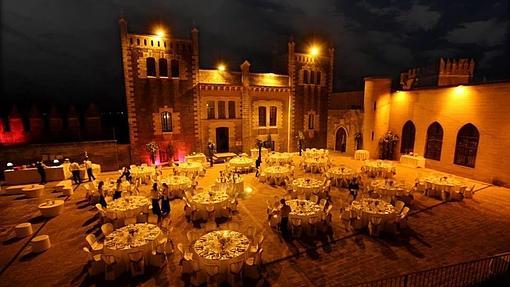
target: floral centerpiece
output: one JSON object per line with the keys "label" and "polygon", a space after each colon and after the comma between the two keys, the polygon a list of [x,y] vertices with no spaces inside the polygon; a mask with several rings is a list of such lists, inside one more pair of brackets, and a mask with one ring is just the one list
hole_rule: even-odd
{"label": "floral centerpiece", "polygon": [[156,142],[151,142],[146,144],[146,148],[147,152],[149,152],[151,159],[151,163],[153,164],[155,163],[155,159],[156,153],[159,149],[159,147]]}

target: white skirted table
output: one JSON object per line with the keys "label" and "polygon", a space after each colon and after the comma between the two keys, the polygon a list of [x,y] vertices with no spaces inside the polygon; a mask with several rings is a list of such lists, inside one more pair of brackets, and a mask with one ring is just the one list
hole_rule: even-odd
{"label": "white skirted table", "polygon": [[204,153],[194,153],[193,154],[187,155],[185,157],[185,161],[188,162],[196,162],[201,164],[204,166],[208,165],[207,164],[207,159]]}
{"label": "white skirted table", "polygon": [[195,176],[201,174],[204,168],[202,164],[197,162],[183,162],[185,163],[180,163],[178,167],[176,169],[181,175],[188,176]]}
{"label": "white skirted table", "polygon": [[299,179],[295,179],[292,183],[293,189],[297,194],[304,194],[306,198],[309,198],[311,194],[320,194],[323,190],[324,182],[321,180],[316,179],[312,178],[297,178]]}
{"label": "white skirted table", "polygon": [[397,212],[393,205],[383,200],[377,199],[364,198],[360,200],[356,200],[351,203],[351,211],[356,215],[355,218],[359,218],[363,227],[367,227],[372,217],[373,218],[381,218],[381,224],[391,223],[395,220],[397,216]]}
{"label": "white skirted table", "polygon": [[[191,204],[195,206],[197,210],[200,217],[207,220],[207,208],[215,207],[214,208],[215,211],[221,210],[227,206],[228,202],[229,196],[224,188],[217,189],[210,189],[206,191],[198,193],[192,196],[191,200]],[[215,212],[215,215],[219,215],[219,212]]]}
{"label": "white skirted table", "polygon": [[372,181],[371,186],[374,188],[377,193],[381,195],[383,199],[387,201],[391,201],[393,199],[397,196],[406,196],[410,193],[409,192],[404,184],[397,182],[393,180],[376,180]]}
{"label": "white skirted table", "polygon": [[357,160],[368,160],[369,158],[369,151],[367,150],[356,150],[354,154],[354,159]]}
{"label": "white skirted table", "polygon": [[403,165],[415,168],[425,168],[425,159],[423,156],[409,155],[402,155],[400,158],[400,163]]}
{"label": "white skirted table", "polygon": [[192,183],[191,179],[185,176],[171,176],[165,178],[161,180],[162,183],[166,183],[168,185],[169,189],[169,190],[174,197],[182,197],[183,192],[191,188],[192,184]]}
{"label": "white skirted table", "polygon": [[277,152],[273,152],[268,155],[266,159],[266,163],[269,165],[283,165],[288,164],[292,165],[293,161],[292,159],[292,155],[293,154],[284,152],[284,153]]}
{"label": "white skirted table", "polygon": [[147,213],[151,203],[147,197],[143,196],[125,196],[109,202],[106,209],[105,209],[107,217],[112,220],[117,219],[132,217],[136,217],[140,212]]}
{"label": "white skirted table", "polygon": [[[258,148],[252,148],[250,151],[251,158],[257,158],[258,156],[259,151]],[[269,152],[267,148],[262,148],[261,150],[261,154],[262,158],[267,158]]]}
{"label": "white skirted table", "polygon": [[26,197],[35,198],[33,197],[38,197],[42,196],[44,189],[44,185],[36,184],[32,184],[34,185],[25,186],[27,187],[22,188],[22,192],[24,193]]}
{"label": "white skirted table", "polygon": [[129,265],[129,253],[141,251],[147,259],[158,242],[158,241],[164,238],[164,236],[160,228],[154,224],[142,223],[128,225],[118,229],[106,236],[104,244],[104,254],[109,255],[113,255],[123,266],[126,270]]}
{"label": "white skirted table", "polygon": [[255,165],[255,161],[251,158],[246,156],[242,156],[240,157],[236,157],[232,158],[229,162],[229,167],[237,172],[251,172]]}
{"label": "white skirted table", "polygon": [[446,176],[432,176],[424,179],[426,187],[426,195],[437,198],[440,198],[444,200],[448,200],[453,192],[460,189],[464,185],[463,182],[455,178],[450,177]]}
{"label": "white skirted table", "polygon": [[64,200],[57,199],[55,200],[49,200],[39,205],[38,208],[41,213],[42,216],[48,218],[54,217],[59,215],[59,214],[63,213],[64,207]]}
{"label": "white skirted table", "polygon": [[145,181],[152,176],[155,175],[155,168],[150,166],[132,166],[130,169],[131,175],[134,179],[138,179],[139,178]]}
{"label": "white skirted table", "polygon": [[356,176],[356,172],[350,168],[340,166],[342,167],[333,167],[328,170],[327,175],[328,178],[331,179],[333,185],[337,186],[341,186],[347,184],[347,180],[354,178]]}
{"label": "white skirted table", "polygon": [[282,185],[283,184],[285,179],[291,177],[292,172],[291,168],[290,168],[286,166],[272,166],[265,168],[263,171],[266,177],[267,182],[270,184]]}
{"label": "white skirted table", "polygon": [[296,218],[301,219],[303,224],[306,224],[310,218],[321,218],[322,212],[321,206],[313,202],[308,200],[292,199],[285,202],[290,206],[291,210],[289,215],[289,219]]}
{"label": "white skirted table", "polygon": [[390,178],[394,176],[396,173],[396,169],[392,162],[379,160],[374,160],[376,161],[365,161],[362,166],[361,170],[369,176],[372,177]]}
{"label": "white skirted table", "polygon": [[193,245],[193,249],[198,258],[199,268],[207,268],[207,266],[218,266],[218,270],[221,275],[225,275],[229,273],[231,264],[237,262],[246,260],[246,255],[250,245],[250,240],[243,234],[239,232],[230,230],[219,230],[210,232],[200,237]]}

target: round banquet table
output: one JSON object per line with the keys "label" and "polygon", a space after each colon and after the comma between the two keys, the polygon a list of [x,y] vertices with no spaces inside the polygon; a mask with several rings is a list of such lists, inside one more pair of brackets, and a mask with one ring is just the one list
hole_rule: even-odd
{"label": "round banquet table", "polygon": [[196,175],[203,171],[203,166],[201,163],[195,162],[186,162],[179,164],[179,166],[177,168],[178,172],[180,172],[187,176],[190,175]]}
{"label": "round banquet table", "polygon": [[313,178],[297,178],[299,179],[295,179],[292,183],[293,189],[296,193],[300,194],[304,194],[308,199],[312,193],[317,194],[322,193],[322,189],[324,185],[324,183],[322,180],[318,180]]}
{"label": "round banquet table", "polygon": [[377,161],[365,161],[362,167],[362,171],[368,174],[369,176],[374,177],[393,177],[393,176],[395,172],[395,168],[391,162],[387,162],[379,160],[375,160]]}
{"label": "round banquet table", "polygon": [[57,199],[55,200],[49,200],[39,205],[38,208],[41,213],[42,216],[48,218],[54,217],[59,215],[59,214],[63,213],[64,207],[64,200]]}
{"label": "round banquet table", "polygon": [[143,223],[128,225],[113,231],[113,232],[106,236],[104,244],[104,254],[115,256],[118,261],[127,269],[129,265],[129,259],[128,254],[133,252],[142,251],[145,257],[147,263],[152,250],[158,242],[165,237],[159,227],[153,224]]}
{"label": "round banquet table", "polygon": [[[115,214],[116,218],[134,217],[138,214],[142,212],[144,213],[148,212],[148,209],[151,204],[150,200],[146,197],[142,196],[125,196],[127,197],[122,197],[115,200],[109,202],[105,210],[108,217],[112,217],[112,213]],[[109,219],[114,219],[113,217]]]}
{"label": "round banquet table", "polygon": [[328,150],[320,149],[314,149],[316,148],[309,149],[307,148],[306,150],[302,152],[304,158],[318,158],[326,156],[328,156],[329,153]]}
{"label": "round banquet table", "polygon": [[166,183],[168,186],[169,190],[174,197],[182,197],[183,191],[187,190],[187,189],[191,188],[192,184],[192,183],[191,179],[185,176],[170,176],[161,180],[162,183]]}
{"label": "round banquet table", "polygon": [[326,170],[328,166],[329,162],[328,158],[306,158],[304,161],[304,166],[303,164],[304,169],[306,172],[319,173]]}
{"label": "round banquet table", "polygon": [[362,224],[365,228],[368,224],[371,218],[382,218],[382,224],[386,223],[390,223],[394,221],[397,216],[397,213],[393,205],[381,199],[376,199],[364,198],[360,200],[356,200],[351,203],[351,210],[353,211],[361,218]]}
{"label": "round banquet table", "polygon": [[454,178],[443,176],[435,176],[433,177],[429,177],[424,179],[426,185],[426,189],[429,190],[429,194],[434,197],[441,198],[443,191],[451,193],[454,189],[458,189],[462,186],[462,182]]}
{"label": "round banquet table", "polygon": [[229,162],[229,166],[235,169],[239,169],[243,171],[252,171],[250,170],[254,167],[255,161],[251,158],[244,156],[240,157],[236,157],[232,158]]}
{"label": "round banquet table", "polygon": [[332,183],[336,186],[340,186],[348,180],[356,176],[356,173],[352,169],[345,167],[333,167],[329,169],[327,173],[327,177],[332,180]]}
{"label": "round banquet table", "polygon": [[131,175],[131,176],[136,179],[137,178],[145,179],[150,177],[154,175],[155,174],[155,170],[153,167],[147,166],[135,166],[130,169]]}
{"label": "round banquet table", "polygon": [[206,191],[197,193],[191,197],[191,203],[195,205],[200,215],[203,219],[207,219],[207,207],[213,205],[216,211],[220,210],[224,207],[227,206],[229,197],[224,189],[216,190],[211,189]]}
{"label": "round banquet table", "polygon": [[234,179],[230,178],[223,182],[221,178],[216,178],[216,183],[232,195],[236,193],[240,194],[244,192],[244,179],[241,177],[239,177]]}
{"label": "round banquet table", "polygon": [[392,180],[375,180],[373,181],[372,181],[371,185],[376,191],[380,195],[387,200],[395,198],[395,196],[404,196],[408,194],[406,187],[402,184]]}
{"label": "round banquet table", "polygon": [[289,218],[297,218],[302,219],[304,225],[307,223],[309,218],[320,218],[322,211],[321,206],[313,202],[308,200],[292,199],[285,202],[290,206],[291,210],[290,215],[289,213]]}
{"label": "round banquet table", "polygon": [[369,151],[367,150],[356,150],[354,154],[354,159],[357,160],[368,160],[369,158]]}
{"label": "round banquet table", "polygon": [[38,197],[42,196],[44,189],[44,185],[36,184],[32,184],[34,185],[29,185],[22,188],[22,192],[24,193],[26,197]]}
{"label": "round banquet table", "polygon": [[282,185],[287,177],[290,177],[292,172],[290,168],[285,166],[271,166],[264,169],[264,173],[266,174],[267,179],[270,184]]}
{"label": "round banquet table", "polygon": [[292,159],[292,155],[291,153],[287,153],[273,152],[275,153],[270,153],[266,159],[266,162],[270,165],[278,165],[291,164],[293,163]]}
{"label": "round banquet table", "polygon": [[[253,148],[250,150],[250,154],[251,158],[257,158],[259,153],[259,149],[257,148]],[[262,148],[261,151],[261,156],[262,158],[266,158],[268,156],[268,152],[269,153],[267,148]]]}
{"label": "round banquet table", "polygon": [[250,240],[243,234],[237,231],[225,230],[219,230],[210,232],[200,237],[193,245],[193,249],[198,258],[199,265],[202,269],[205,266],[215,265],[219,267],[220,274],[224,275],[229,273],[230,268],[230,264],[246,260],[246,255],[250,245]]}

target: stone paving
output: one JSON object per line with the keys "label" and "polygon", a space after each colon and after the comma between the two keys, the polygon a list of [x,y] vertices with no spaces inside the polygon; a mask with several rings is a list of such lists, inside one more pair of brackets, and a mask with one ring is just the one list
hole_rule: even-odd
{"label": "stone paving", "polygon": [[[346,231],[339,221],[339,202],[345,202],[347,191],[334,188],[332,192],[334,208],[333,231],[329,238],[318,241],[285,241],[267,225],[265,210],[266,200],[286,194],[283,188],[278,188],[259,183],[253,173],[245,176],[245,186],[253,187],[253,192],[243,194],[239,206],[239,213],[231,220],[239,222],[243,230],[252,225],[263,231],[266,237],[263,258],[265,268],[263,284],[277,286],[291,284],[295,286],[343,286],[461,262],[510,250],[510,190],[472,181],[478,191],[473,199],[467,199],[462,202],[442,202],[416,194],[409,221],[409,230],[397,237],[372,238],[365,234]],[[53,193],[49,183],[43,199],[26,199],[22,196],[0,194],[0,233],[2,242],[0,246],[0,286],[87,286],[105,283],[87,278],[85,269],[86,257],[82,249],[85,245],[84,237],[89,233],[100,234],[95,208],[88,205],[84,200],[84,188],[81,184],[72,196],[67,198],[64,214],[49,220],[40,217],[36,205],[47,198],[63,197],[58,193]],[[127,275],[118,280],[117,285],[162,286],[181,286],[186,284],[181,278],[176,256],[173,256],[168,264],[161,270],[151,272],[146,276],[133,280]],[[53,246],[48,251],[38,255],[31,255],[27,246],[29,239],[17,240],[12,238],[12,227],[16,224],[27,221],[32,222],[35,234],[49,234]],[[172,224],[175,228],[172,234],[173,241],[187,244],[185,232],[194,228],[183,216],[183,204],[181,200],[172,200]],[[426,169],[414,169],[397,165],[397,179],[404,179],[411,184],[417,176],[423,176],[434,171]],[[207,170],[206,176],[200,179],[200,185],[205,186],[212,184],[225,165],[219,164]],[[353,168],[360,168],[361,162],[333,154],[333,163],[343,163]],[[118,173],[103,173],[100,178],[117,177]]]}

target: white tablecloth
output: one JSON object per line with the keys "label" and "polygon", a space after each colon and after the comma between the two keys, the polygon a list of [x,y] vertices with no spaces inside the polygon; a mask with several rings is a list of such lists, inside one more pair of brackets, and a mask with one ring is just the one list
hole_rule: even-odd
{"label": "white tablecloth", "polygon": [[329,169],[327,173],[327,177],[332,180],[332,183],[337,186],[346,181],[356,176],[356,175],[355,171],[349,168],[345,167],[333,167]]}
{"label": "white tablecloth", "polygon": [[[258,148],[254,148],[250,150],[251,159],[252,158],[256,159],[258,156],[258,152],[259,152]],[[267,158],[269,152],[268,149],[264,148],[262,148],[261,151],[261,155],[263,159],[266,158]]]}
{"label": "white tablecloth", "polygon": [[216,213],[216,217],[220,217],[220,212],[223,208],[227,206],[229,198],[229,196],[224,187],[220,185],[216,187],[219,189],[207,188],[209,189],[199,193],[197,193],[191,197],[191,204],[196,207],[200,217],[207,220],[207,206],[214,206]]}
{"label": "white tablecloth", "polygon": [[232,158],[229,162],[229,166],[232,168],[243,169],[252,169],[250,168],[254,167],[255,161],[251,158],[244,156],[240,157],[236,157]]}
{"label": "white tablecloth", "polygon": [[267,181],[271,184],[275,184],[279,185],[283,184],[285,179],[289,177],[290,179],[291,173],[292,173],[291,168],[284,166],[269,166],[262,171],[266,174]]}
{"label": "white tablecloth", "polygon": [[[5,182],[6,185],[13,185],[35,183],[40,183],[40,177],[38,173],[36,168],[24,168],[26,169],[12,170],[4,170]],[[61,164],[60,166],[52,167],[45,168],[46,175],[46,179],[48,182],[53,181],[60,181],[70,177],[69,171],[65,169]]]}
{"label": "white tablecloth", "polygon": [[406,188],[406,186],[402,184],[392,180],[374,180],[371,184],[375,191],[383,197],[383,199],[392,199],[396,196],[404,196],[408,195],[409,192]]}
{"label": "white tablecloth", "polygon": [[230,264],[245,260],[248,249],[250,245],[250,240],[243,234],[237,231],[225,230],[219,230],[210,232],[200,237],[193,245],[193,249],[198,258],[199,267],[204,268],[206,266],[215,265],[219,267],[219,272],[223,275],[229,273]]}
{"label": "white tablecloth", "polygon": [[182,196],[183,192],[184,191],[188,190],[192,185],[191,179],[185,176],[171,176],[165,178],[161,180],[162,183],[166,183],[169,187],[169,191],[175,196]]}
{"label": "white tablecloth", "polygon": [[289,218],[298,218],[302,219],[303,223],[304,224],[308,222],[309,218],[320,218],[322,214],[323,210],[322,210],[321,206],[316,203],[306,200],[292,199],[285,202],[290,206],[291,210],[290,215],[289,213]]}
{"label": "white tablecloth", "polygon": [[197,153],[195,154],[187,155],[185,156],[185,160],[188,162],[197,162],[205,166],[206,164],[207,166],[207,160],[205,154],[201,153]]}
{"label": "white tablecloth", "polygon": [[150,166],[133,166],[130,168],[131,176],[135,179],[140,178],[145,180],[154,175],[155,175],[155,168]]}
{"label": "white tablecloth", "polygon": [[204,167],[203,166],[201,163],[195,162],[185,162],[180,164],[178,164],[180,165],[176,168],[178,172],[182,174],[183,175],[189,176],[193,176],[198,174],[202,172]]}
{"label": "white tablecloth", "polygon": [[328,158],[306,158],[303,163],[303,167],[306,172],[318,173],[326,171],[328,168],[329,162]]}
{"label": "white tablecloth", "polygon": [[306,198],[309,198],[311,194],[318,194],[322,192],[323,190],[324,183],[322,180],[318,180],[313,178],[297,178],[299,179],[295,179],[292,183],[293,189],[297,194],[305,194]]}
{"label": "white tablecloth", "polygon": [[368,160],[369,158],[369,151],[367,150],[356,150],[354,154],[354,159],[357,160]]}
{"label": "white tablecloth", "polygon": [[112,216],[112,213],[116,215],[117,218],[135,217],[141,212],[147,212],[149,207],[151,203],[147,197],[141,196],[129,196],[127,197],[122,197],[115,200],[109,202],[106,209],[107,216]]}
{"label": "white tablecloth", "polygon": [[368,226],[369,220],[375,217],[382,218],[382,224],[386,223],[393,222],[397,215],[395,208],[390,204],[384,200],[364,198],[360,200],[356,200],[351,203],[351,210],[356,213],[356,215],[360,217],[363,226]]}
{"label": "white tablecloth", "polygon": [[416,156],[406,155],[402,155],[400,158],[400,163],[407,166],[417,168],[425,168],[425,158],[422,156]]}
{"label": "white tablecloth", "polygon": [[396,169],[391,162],[381,161],[382,160],[378,160],[374,161],[365,161],[362,167],[362,171],[368,174],[369,176],[374,177],[379,177],[383,178],[388,177],[388,178],[393,177],[394,173],[396,173]]}
{"label": "white tablecloth", "polygon": [[292,165],[293,161],[292,160],[292,154],[290,153],[285,153],[273,152],[268,155],[266,159],[266,163],[269,165],[283,165],[288,164]]}

